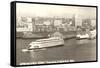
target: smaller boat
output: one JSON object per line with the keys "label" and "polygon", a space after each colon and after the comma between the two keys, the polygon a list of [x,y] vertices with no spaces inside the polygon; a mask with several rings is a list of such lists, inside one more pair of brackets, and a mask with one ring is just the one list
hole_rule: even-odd
{"label": "smaller boat", "polygon": [[96,30],[94,29],[95,30],[91,30],[87,33],[83,34],[77,34],[76,37],[78,39],[95,39],[96,37]]}
{"label": "smaller boat", "polygon": [[80,39],[85,39],[89,38],[89,35],[88,34],[84,34],[84,35],[79,34],[75,36],[77,37],[75,38]]}

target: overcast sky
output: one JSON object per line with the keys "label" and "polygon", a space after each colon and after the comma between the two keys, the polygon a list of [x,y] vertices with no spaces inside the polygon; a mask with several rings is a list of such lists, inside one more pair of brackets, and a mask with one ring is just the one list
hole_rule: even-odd
{"label": "overcast sky", "polygon": [[23,16],[34,17],[39,16],[44,17],[48,16],[49,17],[58,16],[62,17],[63,16],[72,17],[73,13],[74,14],[79,17],[82,18],[90,18],[88,17],[92,18],[96,18],[96,8],[92,7],[84,7],[70,6],[63,6],[59,5],[61,6],[57,5],[51,5],[37,4],[22,3],[17,3],[17,16]]}

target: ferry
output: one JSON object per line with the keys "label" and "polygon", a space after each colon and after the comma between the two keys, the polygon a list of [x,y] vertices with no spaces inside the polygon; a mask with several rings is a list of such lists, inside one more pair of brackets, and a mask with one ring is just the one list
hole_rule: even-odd
{"label": "ferry", "polygon": [[55,46],[64,45],[64,41],[63,38],[59,37],[52,37],[45,39],[41,39],[34,41],[33,40],[30,44],[29,42],[28,49],[29,50],[42,48],[51,47]]}

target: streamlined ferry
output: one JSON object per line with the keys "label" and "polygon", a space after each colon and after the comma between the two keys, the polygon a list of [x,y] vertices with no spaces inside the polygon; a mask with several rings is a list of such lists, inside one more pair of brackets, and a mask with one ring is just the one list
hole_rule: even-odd
{"label": "streamlined ferry", "polygon": [[28,48],[29,50],[34,49],[42,48],[55,46],[64,45],[64,41],[63,38],[59,37],[49,37],[51,38],[43,39],[39,39],[35,41],[32,41],[28,46]]}

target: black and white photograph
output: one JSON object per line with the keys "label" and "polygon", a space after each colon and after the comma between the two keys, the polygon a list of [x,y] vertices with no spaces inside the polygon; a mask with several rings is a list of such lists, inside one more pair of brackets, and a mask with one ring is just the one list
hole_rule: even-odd
{"label": "black and white photograph", "polygon": [[37,3],[16,3],[16,29],[15,27],[16,31],[16,65],[30,65],[47,64],[66,63],[85,62],[97,61],[97,23],[97,7],[95,6],[68,5],[53,4]]}

